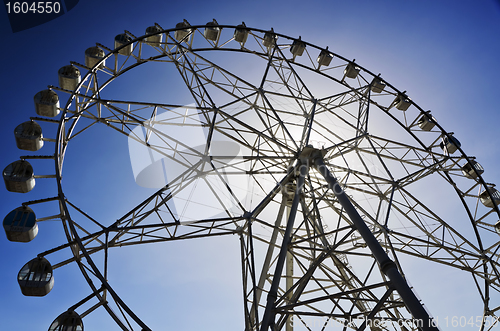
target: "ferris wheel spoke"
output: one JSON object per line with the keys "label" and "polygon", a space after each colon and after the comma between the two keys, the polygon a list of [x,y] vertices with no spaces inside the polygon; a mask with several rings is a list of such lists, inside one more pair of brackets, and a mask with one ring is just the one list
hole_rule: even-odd
{"label": "ferris wheel spoke", "polygon": [[212,86],[223,92],[234,99],[227,104],[232,104],[239,100],[247,100],[248,105],[252,104],[248,97],[258,92],[258,87],[242,77],[242,76],[224,68],[203,56],[201,51],[198,51],[184,48],[183,52],[184,56],[193,55],[193,59],[189,58],[185,61],[189,61],[190,65],[186,69],[198,77],[200,83],[205,82],[204,86]]}
{"label": "ferris wheel spoke", "polygon": [[[202,82],[204,81],[203,77],[204,75],[203,71],[205,68],[202,69],[198,68],[198,64],[196,63],[196,59],[189,59],[189,52],[185,51],[181,57],[175,60],[176,66],[187,87],[188,87],[198,107],[213,108],[217,108],[215,101],[211,98],[210,94],[207,90],[206,83]],[[206,121],[209,121],[208,117]]]}
{"label": "ferris wheel spoke", "polygon": [[[229,184],[227,179],[225,179],[223,175],[228,174],[225,168],[226,165],[220,167],[223,172],[222,174],[214,164],[213,160],[211,160],[210,164],[214,173],[219,181],[219,184],[225,186],[224,196],[229,196],[230,201],[229,204],[234,204],[238,206],[239,210],[238,211],[240,216],[247,212],[245,208],[242,204],[242,201],[238,198],[233,190]],[[219,204],[223,207],[225,212],[228,216],[232,216],[233,212],[229,211],[230,207],[226,205],[229,203],[224,203],[219,196],[221,192],[219,192],[215,189],[213,184],[209,183],[211,182],[207,180],[207,176],[204,179],[210,189],[219,202]]]}
{"label": "ferris wheel spoke", "polygon": [[[86,252],[89,256],[102,252],[108,248],[128,246],[132,245],[163,242],[208,237],[222,236],[236,233],[239,231],[234,227],[234,223],[242,220],[242,218],[214,218],[202,220],[187,222],[179,224],[178,222],[164,222],[155,224],[151,223],[128,226],[111,227],[92,233],[85,231],[86,235],[81,237],[80,239]],[[39,254],[39,256],[45,256],[61,250],[69,248],[75,251],[77,242],[78,241],[74,240],[68,243]],[[76,257],[68,258],[57,263],[53,266],[53,270],[78,260],[79,252]],[[103,238],[108,234],[118,233],[117,232],[121,233],[119,237]],[[94,270],[88,270],[94,274]]]}
{"label": "ferris wheel spoke", "polygon": [[[249,131],[255,141],[271,149],[278,148],[283,151],[291,154],[296,151],[293,147],[289,146],[285,142],[280,139],[276,138],[271,132],[267,131],[268,134],[265,132],[260,131],[254,127],[248,124],[234,116],[220,109],[219,108],[218,113],[225,119],[223,120],[227,122],[231,121],[232,127],[237,128],[242,128]],[[259,142],[259,138],[263,140],[262,142]]]}
{"label": "ferris wheel spoke", "polygon": [[[207,123],[211,123],[211,128],[216,122],[217,126],[217,130],[229,137],[228,130],[234,132],[236,127],[243,127],[243,128],[257,137],[263,137],[269,142],[273,141],[273,144],[278,144],[281,148],[288,149],[291,148],[272,136],[268,136],[262,131],[240,120],[236,116],[226,112],[221,108],[215,112],[224,118],[220,119],[215,118],[215,121],[206,116],[211,112],[215,115],[213,104],[209,96],[206,91],[198,95],[202,96],[206,96],[210,99],[206,102],[199,98],[197,103],[206,105],[206,107],[196,107],[206,119]],[[121,124],[122,128],[114,128],[127,135],[132,129],[130,128],[123,132],[123,127],[129,125],[143,125],[144,122],[150,121],[149,117],[144,116],[140,117],[137,117],[137,111],[134,112],[130,111],[130,105],[143,105],[145,109],[148,107],[161,107],[171,111],[174,106],[167,105],[125,102],[125,105],[129,106],[127,110],[112,105],[117,101],[111,100],[101,102],[106,106],[104,107],[119,113],[117,115],[113,114],[109,117],[102,120],[108,125]],[[228,123],[229,127],[228,129],[221,128],[224,123]],[[171,120],[173,125],[178,118],[174,118]],[[151,121],[151,127],[156,123]],[[142,108],[138,108],[139,112],[143,110]],[[181,108],[190,108],[185,106],[180,107]],[[196,121],[197,119],[192,118]],[[157,124],[162,124],[161,122]]]}
{"label": "ferris wheel spoke", "polygon": [[[217,159],[216,155],[211,162],[216,160],[223,165],[215,167],[212,162],[212,168],[203,173],[198,173],[199,162],[171,181],[166,188],[160,190],[134,208],[124,216],[117,221],[114,225],[119,231],[110,242],[118,241],[120,237],[127,234],[132,229],[131,227],[136,226],[146,221],[151,222],[158,219],[163,222],[163,217],[158,213],[163,213],[176,222],[179,226],[194,224],[196,220],[184,222],[179,221],[180,211],[176,215],[172,213],[167,203],[173,199],[175,199],[177,194],[187,189],[191,189],[193,182],[200,178],[201,180],[206,181],[207,175],[212,174],[215,178],[219,178],[220,183],[227,188],[225,193],[230,195],[236,200],[240,207],[240,209],[244,208],[232,192],[226,181],[221,176],[220,171],[222,170],[227,174],[231,174],[230,169],[236,167],[236,175],[242,172],[237,170],[238,164],[229,166],[223,164],[223,159]],[[209,188],[218,200],[223,212],[229,213],[223,202],[218,197],[219,194],[224,192],[214,191],[214,186],[207,182]],[[235,229],[236,225],[234,220],[232,221]],[[243,160],[242,163],[247,161]]]}
{"label": "ferris wheel spoke", "polygon": [[[377,139],[369,136],[365,136],[352,139],[341,145],[332,146],[328,148],[329,152],[326,157],[328,161],[333,167],[366,177],[371,178],[372,182],[384,182],[391,183],[395,181],[392,177],[388,164],[398,163],[403,166],[404,175],[400,175],[398,181],[403,186],[411,183],[410,179],[419,178],[431,174],[439,169],[443,169],[442,165],[446,160],[427,157],[417,149],[392,142],[386,142],[382,145]],[[375,165],[375,171],[379,168],[384,169],[389,178],[384,177],[379,174],[373,174],[373,165]],[[363,160],[371,156],[375,156],[377,161],[370,161],[372,169]],[[361,165],[361,167],[353,167],[353,163]],[[445,169],[451,169],[453,165],[448,165]],[[354,163],[351,153],[356,161]],[[365,140],[369,143],[362,144]],[[340,151],[335,153],[335,148]],[[346,146],[340,150],[342,145]]]}
{"label": "ferris wheel spoke", "polygon": [[[196,150],[191,146],[180,140],[180,137],[170,135],[169,132],[173,129],[183,127],[199,127],[201,131],[204,124],[199,120],[197,112],[197,108],[188,106],[180,106],[154,103],[154,104],[135,102],[107,100],[102,100],[102,102],[111,114],[105,117],[97,118],[96,115],[86,116],[94,121],[89,126],[99,122],[103,122],[115,130],[144,145],[149,149],[166,157],[171,158],[170,154],[180,148],[184,148],[184,152],[197,153],[201,156],[201,152]],[[136,129],[143,126],[145,132]],[[209,110],[200,110],[204,112],[212,112]],[[84,131],[86,127],[76,134],[78,134]],[[76,136],[75,133],[70,139]]]}
{"label": "ferris wheel spoke", "polygon": [[[405,253],[410,255],[444,264],[475,273],[482,273],[481,269],[485,262],[479,262],[482,258],[480,254],[468,251],[459,247],[452,247],[448,244],[444,243],[433,243],[428,240],[413,237],[397,231],[391,231],[390,234],[392,245],[396,251]],[[427,253],[421,253],[421,249],[427,250]],[[472,266],[469,262],[473,262]]]}
{"label": "ferris wheel spoke", "polygon": [[[368,139],[373,146],[369,148],[365,148],[364,152],[378,155],[383,159],[385,159],[399,162],[404,166],[422,168],[434,163],[439,162],[435,159],[441,159],[443,155],[438,153],[430,152],[424,149],[384,138],[382,137],[370,135]],[[412,172],[406,168],[407,176]]]}
{"label": "ferris wheel spoke", "polygon": [[211,117],[205,112],[199,115],[204,117],[205,122],[209,125],[209,130],[207,139],[205,152],[208,152],[208,149],[212,141],[213,132],[218,110],[216,103],[211,97],[206,87],[202,81],[201,75],[201,71],[195,69],[197,66],[196,62],[189,59],[187,52],[183,52],[183,56],[176,60],[176,67],[195,100],[198,107],[205,107],[213,109],[213,116]]}
{"label": "ferris wheel spoke", "polygon": [[452,242],[462,243],[458,246],[462,246],[464,243],[474,251],[478,252],[482,251],[478,248],[467,239],[457,230],[452,227],[451,223],[447,222],[440,217],[422,202],[413,195],[405,188],[399,188],[397,191],[400,193],[402,200],[398,205],[405,205],[409,212],[410,210],[416,218],[421,223],[417,224],[415,221],[414,224],[418,226],[424,226],[425,222],[420,219],[419,214],[438,223],[437,227],[439,228],[444,227],[448,231],[450,235],[454,236]]}
{"label": "ferris wheel spoke", "polygon": [[[297,98],[297,100],[306,99],[314,99],[314,96],[311,91],[304,82],[292,65],[294,61],[287,59],[283,52],[281,47],[277,46],[276,45],[275,50],[277,50],[279,54],[273,58],[274,62],[272,66],[275,70],[283,85],[288,90],[290,94]],[[269,81],[273,78],[268,75],[266,78]]]}
{"label": "ferris wheel spoke", "polygon": [[[233,127],[235,126],[231,122],[241,125],[242,121],[238,119],[244,112],[248,116],[253,113],[258,117],[260,126],[256,122],[251,123],[258,126],[251,131],[255,131],[258,137],[263,136],[267,136],[266,141],[271,141],[280,148],[289,150],[297,147],[296,145],[292,146],[288,145],[288,141],[295,142],[288,131],[286,124],[280,118],[279,113],[283,111],[279,109],[274,109],[272,104],[267,97],[265,91],[258,91],[250,96],[255,96],[255,99],[248,104],[245,101],[245,109],[235,114],[230,114],[228,107],[224,106],[219,108],[224,111],[224,122],[221,122],[222,124],[227,123]],[[228,121],[229,118],[232,121]]]}
{"label": "ferris wheel spoke", "polygon": [[[278,79],[272,77],[268,71],[265,77],[266,81],[265,85],[263,86],[266,90],[268,101],[281,103],[285,106],[283,110],[290,114],[299,114],[307,119],[303,124],[303,131],[300,140],[300,149],[309,144],[309,138],[316,108],[318,102],[307,86],[292,65],[292,62],[285,57],[280,47],[275,47],[275,51],[279,51],[279,55],[270,57],[269,64],[274,70]],[[272,92],[279,93],[283,88],[289,93],[282,94],[282,98],[278,98],[276,101],[272,100],[273,96],[279,96]],[[286,99],[290,100],[290,105],[285,104]]]}
{"label": "ferris wheel spoke", "polygon": [[[358,135],[366,134],[366,127],[367,120],[366,116],[360,116],[365,114],[369,104],[360,104],[360,102],[367,102],[370,100],[364,97],[362,92],[367,90],[366,86],[355,89],[347,89],[343,92],[339,92],[335,94],[318,100],[321,107],[317,112],[318,115],[324,115],[321,118],[328,116],[332,116],[339,121],[345,124],[350,129],[354,131]],[[364,118],[364,122],[360,122],[360,118]],[[365,125],[359,125],[364,123]]]}
{"label": "ferris wheel spoke", "polygon": [[[280,72],[282,68],[282,63],[278,56],[275,55],[277,49],[279,52],[279,47],[275,46],[269,54],[266,67],[258,90],[260,94],[261,100],[260,110],[262,114],[258,114],[267,118],[271,122],[269,129],[273,127],[282,132],[282,139],[290,141],[296,148],[300,147],[297,144],[298,137],[294,138],[283,119],[278,114],[283,111],[285,115],[289,117],[293,114],[292,109],[297,109],[297,101],[293,97],[293,93],[285,83],[283,79],[285,77],[280,77]],[[277,80],[272,79],[270,72],[274,72],[279,76]],[[303,117],[299,115],[299,126],[302,126]],[[289,93],[280,93],[280,89],[285,89]],[[307,114],[307,112],[304,108],[299,114]],[[275,82],[278,86],[272,86]],[[306,100],[310,101],[311,97]],[[275,62],[279,63],[276,66]],[[271,68],[275,69],[272,71]]]}
{"label": "ferris wheel spoke", "polygon": [[[211,98],[208,88],[212,86],[228,95],[232,98],[229,102],[218,102],[218,111],[224,111],[225,119],[222,121],[215,119],[218,127],[227,122],[229,118],[235,120],[236,116],[240,116],[245,112],[252,111],[252,107],[256,101],[250,98],[258,96],[258,90],[255,86],[236,75],[222,68],[203,57],[199,53],[186,51],[184,59],[186,61],[178,64],[182,71],[185,83],[189,87],[191,91],[199,91],[192,94],[199,105],[203,105],[214,108],[216,103]],[[254,132],[266,132],[270,133],[269,128],[264,127]],[[241,103],[245,108],[234,114],[233,113]],[[192,54],[195,58],[190,60],[187,54]],[[241,120],[237,124],[242,125]],[[239,84],[243,82],[243,87]],[[207,101],[203,100],[208,97]]]}
{"label": "ferris wheel spoke", "polygon": [[243,218],[240,217],[236,218],[218,218],[202,220],[194,220],[189,222],[185,222],[180,224],[175,222],[171,223],[147,224],[134,226],[120,227],[117,230],[122,232],[118,239],[110,241],[110,247],[118,247],[142,244],[165,242],[169,241],[193,239],[197,238],[212,237],[237,234],[239,230],[234,226],[235,222],[242,222]]}
{"label": "ferris wheel spoke", "polygon": [[[100,109],[108,109],[111,115],[105,116],[99,111],[99,114],[95,114],[89,113],[86,115],[80,111],[79,116],[87,117],[95,121],[93,124],[100,122],[104,123],[118,131],[128,135],[133,129],[131,128],[140,125],[144,125],[144,123],[149,121],[153,125],[156,123],[147,116],[152,116],[146,111],[148,108],[160,107],[171,111],[174,106],[170,105],[152,104],[137,102],[124,102],[113,100],[107,100],[94,98],[95,102],[88,104],[88,107],[84,108],[87,112],[94,106]],[[281,148],[290,148],[277,139],[273,137],[266,137],[263,132],[264,130],[259,130],[237,119],[237,117],[219,109],[218,113],[225,116],[223,121],[227,122],[230,121],[239,126],[243,126],[248,130],[260,137],[265,137],[267,141],[273,141],[280,144]],[[198,94],[201,96],[206,96],[209,98],[208,102],[203,102],[203,97],[197,102],[200,104],[207,104],[207,107],[197,107],[205,117],[207,121],[211,122],[206,115],[208,110],[213,109],[213,103],[205,89],[204,92]],[[219,120],[217,130],[222,132],[227,136],[226,130],[221,131],[220,126],[224,123]],[[125,109],[121,106],[117,106],[117,104],[123,104],[128,107]],[[230,129],[234,129],[234,124],[230,124]],[[197,81],[201,78],[191,79],[191,81]],[[139,106],[131,110],[132,105]],[[242,101],[247,97],[240,97]],[[116,126],[121,124],[121,128]],[[181,107],[186,109],[186,106]],[[79,133],[85,131],[81,130]],[[89,98],[91,101],[93,98]]]}
{"label": "ferris wheel spoke", "polygon": [[[163,223],[163,218],[159,213],[164,213],[166,217],[172,219],[180,224],[178,221],[178,216],[174,215],[167,204],[177,194],[183,190],[190,187],[191,183],[201,176],[195,171],[198,169],[200,162],[198,162],[193,165],[186,168],[185,172],[181,174],[170,182],[167,187],[161,189],[132,209],[115,223],[112,228],[116,228],[118,232],[110,242],[117,241],[119,237],[123,235],[134,226],[144,222],[151,218],[155,220],[159,218]],[[213,160],[216,160],[223,165],[218,167],[230,175],[230,168],[235,168],[237,174],[241,173],[241,170],[237,170],[238,163],[228,166],[224,164],[224,159],[214,156]],[[249,160],[255,159],[266,160],[265,156],[261,157],[244,157]],[[203,174],[209,174],[215,171],[211,170]],[[220,179],[220,174],[213,174]],[[276,160],[272,156],[269,160]],[[241,163],[246,162],[244,159]]]}
{"label": "ferris wheel spoke", "polygon": [[[423,240],[409,236],[403,233],[399,233],[395,231],[391,231],[392,244],[391,248],[398,252],[423,259],[424,259],[471,272],[476,275],[479,275],[483,278],[487,277],[484,273],[483,268],[486,262],[477,262],[482,259],[481,255],[476,254],[456,248],[450,246],[445,244],[429,243],[429,241]],[[428,251],[428,253],[421,253],[422,248]]]}
{"label": "ferris wheel spoke", "polygon": [[[105,249],[104,245],[105,244],[91,247],[85,247],[90,245],[95,239],[104,234],[104,232],[96,232],[81,238],[85,241],[84,245],[89,256],[102,251]],[[77,240],[72,240],[67,243],[54,248],[44,252],[40,253],[39,256],[46,256],[55,252],[61,251],[61,250],[69,248],[76,250]],[[53,265],[53,269],[56,269],[78,260],[79,258],[77,254],[77,257],[73,256],[65,259]]]}
{"label": "ferris wheel spoke", "polygon": [[[179,222],[177,218],[172,213],[166,204],[172,197],[173,192],[177,190],[182,190],[182,188],[188,186],[192,181],[196,179],[196,175],[189,178],[195,171],[200,162],[196,162],[193,166],[186,168],[183,173],[179,174],[173,181],[157,191],[129,211],[115,222],[111,227],[130,226],[136,225],[141,222],[153,213],[157,213],[160,207],[163,206],[168,210],[168,214],[175,222]],[[188,179],[184,182],[182,179]]]}
{"label": "ferris wheel spoke", "polygon": [[[392,238],[390,247],[399,252],[472,272],[478,274],[482,274],[483,270],[480,270],[487,261],[482,261],[482,250],[475,246],[459,232],[443,220],[418,200],[413,197],[409,192],[403,189],[397,189],[399,198],[395,198],[392,203],[392,210],[387,229],[379,233],[385,233]],[[402,227],[400,231],[396,225],[396,218]],[[401,231],[403,228],[405,232]]]}

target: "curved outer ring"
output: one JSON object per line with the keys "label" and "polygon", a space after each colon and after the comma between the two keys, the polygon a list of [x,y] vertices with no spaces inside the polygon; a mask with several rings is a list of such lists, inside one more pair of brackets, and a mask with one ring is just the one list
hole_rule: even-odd
{"label": "curved outer ring", "polygon": [[[148,34],[138,37],[107,54],[103,59],[87,72],[69,98],[64,110],[61,115],[57,132],[55,151],[55,163],[56,177],[60,207],[63,222],[66,220],[74,240],[71,239],[70,235],[66,229],[67,240],[71,243],[76,242],[80,250],[95,274],[102,284],[102,288],[98,289],[93,283],[84,267],[78,262],[80,268],[89,285],[96,296],[102,301],[100,293],[101,289],[105,288],[117,303],[145,330],[150,330],[133,312],[121,299],[108,283],[87,252],[72,222],[65,199],[62,187],[61,179],[62,165],[67,145],[63,139],[65,127],[64,123],[65,117],[72,102],[76,98],[76,93],[83,84],[102,62],[114,55],[121,49],[138,42],[144,41],[145,38],[159,34],[167,34],[178,30],[187,29],[185,27],[162,30],[154,34]],[[324,51],[348,63],[353,62],[329,50],[301,40],[307,46],[318,50],[318,52]],[[424,149],[428,150],[428,147],[424,145],[416,135],[391,114],[387,112],[390,117],[401,125]],[[339,81],[335,78],[301,64],[295,63],[297,65],[324,75],[352,90],[355,90],[346,83]],[[477,228],[469,214],[469,218],[475,233],[478,244],[482,252],[484,251],[483,245]],[[104,305],[108,312],[124,330],[129,330],[105,303]],[[124,69],[117,75],[114,78],[135,67],[146,62],[135,63]],[[265,33],[270,31],[255,28],[245,27],[247,31],[252,32]],[[205,25],[195,25],[189,27],[193,34],[196,29],[200,29],[213,26]],[[434,122],[444,136],[451,137],[438,122]],[[374,77],[379,77],[368,70],[356,63],[356,66],[366,73]],[[242,28],[233,25],[219,25],[219,29],[231,29]],[[480,174],[476,172],[478,182],[484,187],[486,187],[486,183]],[[277,36],[293,41],[297,39],[272,31]],[[223,50],[215,48],[194,48],[189,51],[218,50]],[[399,94],[405,94],[384,80],[387,86]],[[422,116],[426,112],[412,100],[411,102],[420,112]],[[458,189],[454,187],[468,213],[469,211],[465,201],[458,193]],[[485,284],[486,298],[489,298],[489,287],[486,279]],[[500,220],[500,210],[498,205],[494,204],[494,209]],[[458,150],[465,159],[469,159],[460,146]],[[487,311],[487,300],[485,300],[484,314],[486,317]],[[245,50],[239,49],[230,49],[227,51],[235,51],[246,52]],[[81,258],[73,251],[76,262]],[[99,91],[104,88],[108,84],[105,84],[99,87]],[[488,191],[491,201],[494,201],[492,194]],[[484,264],[484,271],[487,272],[487,264]],[[71,129],[73,128],[77,121],[76,120]],[[163,53],[160,57],[166,56]],[[481,329],[484,327],[484,320]]]}

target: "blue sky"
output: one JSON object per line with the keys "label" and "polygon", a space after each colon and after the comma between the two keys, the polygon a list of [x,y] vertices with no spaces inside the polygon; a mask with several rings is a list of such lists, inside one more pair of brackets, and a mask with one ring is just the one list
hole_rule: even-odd
{"label": "blue sky", "polygon": [[[183,2],[143,1],[137,2],[80,0],[79,4],[68,13],[48,23],[14,34],[10,30],[5,11],[0,11],[0,33],[3,43],[0,59],[0,81],[2,122],[1,141],[2,167],[28,153],[16,149],[13,133],[15,126],[35,115],[32,96],[50,84],[57,85],[57,70],[71,61],[84,62],[84,50],[98,42],[112,48],[114,36],[127,30],[138,36],[144,33],[145,28],[156,22],[165,28],[170,28],[185,18],[192,24],[204,24],[214,18],[221,24],[239,24],[243,21],[250,27],[269,29],[322,46],[357,62],[407,93],[422,108],[431,110],[443,127],[456,133],[466,154],[475,155],[486,171],[484,176],[487,182],[500,182],[500,147],[497,136],[500,117],[498,102],[498,77],[500,73],[500,3],[492,0],[466,1],[254,1],[241,4],[231,1],[199,1]],[[110,275],[123,299],[135,302],[134,307],[149,319],[161,321],[150,323],[153,328],[168,323],[178,329],[193,330],[202,328],[231,330],[243,327],[239,267],[238,241],[236,237],[224,241],[174,243],[165,251],[156,246],[118,249],[113,255],[113,263],[121,264],[124,276]],[[45,298],[28,298],[21,295],[16,279],[18,270],[39,252],[64,243],[64,236],[58,222],[41,222],[38,238],[28,244],[11,243],[0,234],[1,289],[0,308],[0,328],[22,330],[47,329],[54,318],[89,292],[75,265],[57,269],[55,289]],[[95,136],[73,153],[74,159],[67,164],[70,189],[78,193],[79,180],[100,178],[104,186],[95,188],[95,196],[78,197],[80,204],[89,208],[105,208],[115,201],[108,195],[116,187],[108,187],[107,182],[120,181],[123,176],[132,176],[125,144],[115,148],[115,137],[107,137],[107,131],[97,131]],[[0,215],[5,215],[25,201],[54,196],[57,189],[52,179],[40,179],[32,192],[24,195],[11,193],[0,187]],[[86,330],[117,329],[101,308],[84,320]],[[43,160],[33,162],[37,174],[53,174],[53,164]],[[53,215],[56,205],[34,207],[38,217]],[[122,157],[123,170],[116,172],[106,167],[114,157]],[[216,303],[202,294],[208,288],[218,289]],[[98,149],[116,148],[116,154],[96,157]],[[48,143],[38,154],[52,153],[53,143]],[[201,310],[202,317],[194,321],[192,309]],[[152,300],[148,294],[161,291],[165,294]],[[126,88],[141,89],[140,81]],[[179,89],[165,82],[166,88]],[[468,300],[462,296],[457,296],[457,300]],[[116,217],[111,209],[108,216]],[[224,327],[217,326],[224,319]]]}

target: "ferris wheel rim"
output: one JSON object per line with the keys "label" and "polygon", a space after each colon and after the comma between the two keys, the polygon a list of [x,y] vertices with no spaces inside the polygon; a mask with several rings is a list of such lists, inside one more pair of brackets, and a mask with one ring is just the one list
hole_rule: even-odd
{"label": "ferris wheel rim", "polygon": [[[55,152],[56,153],[55,162],[58,190],[58,194],[60,203],[65,212],[69,226],[72,227],[71,217],[64,196],[61,171],[65,156],[66,149],[68,144],[62,146],[65,121],[69,106],[77,94],[78,88],[73,91],[61,116],[57,133]],[[104,60],[118,54],[118,51],[130,44],[134,44],[142,41],[151,35],[146,34],[140,37],[135,38],[127,44],[115,49],[111,52],[107,54]],[[77,231],[73,228],[71,231],[83,254],[86,255],[88,262],[93,260],[88,254],[78,235]],[[90,69],[80,84],[79,87],[85,82],[86,78],[90,77],[95,71],[98,64],[96,64],[94,68]],[[476,224],[472,223],[473,228],[476,233],[476,237],[482,250],[482,242],[477,230]],[[160,31],[156,34],[167,34],[183,28],[175,28]],[[486,187],[487,183],[483,179],[481,174],[478,174],[478,181],[481,186]],[[278,36],[291,41],[297,39],[278,33],[274,33]],[[209,25],[196,25],[189,28],[194,30],[205,28]],[[328,50],[306,42],[304,42],[307,46],[312,47],[318,50]],[[437,127],[449,138],[452,137],[444,130],[440,124],[436,122]],[[470,157],[459,147],[458,150],[467,161]],[[266,33],[266,30],[250,28],[245,28],[251,31],[255,31],[261,33]],[[426,112],[412,101],[412,103],[420,112],[422,116]],[[377,77],[369,71],[356,63],[362,70],[373,77]],[[236,28],[239,26],[229,25],[220,25],[219,28]],[[352,62],[336,54],[328,51],[333,55],[347,62]],[[401,92],[384,80],[390,87],[398,93],[402,93]],[[403,126],[410,135],[415,136],[407,127]],[[497,214],[500,215],[500,212],[496,204],[494,208]],[[349,85],[343,84],[347,87],[352,89]],[[96,266],[96,273],[100,272]],[[112,79],[119,77],[123,72]],[[395,117],[392,118],[401,124]],[[109,285],[106,280],[102,282],[105,283]],[[216,48],[207,50],[218,50]],[[489,191],[491,200],[493,198]],[[138,65],[143,64],[146,62],[136,64]],[[197,51],[197,49],[193,49],[192,51]],[[421,141],[422,147],[425,147]],[[110,286],[108,290],[112,288]],[[98,289],[92,289],[95,291]]]}

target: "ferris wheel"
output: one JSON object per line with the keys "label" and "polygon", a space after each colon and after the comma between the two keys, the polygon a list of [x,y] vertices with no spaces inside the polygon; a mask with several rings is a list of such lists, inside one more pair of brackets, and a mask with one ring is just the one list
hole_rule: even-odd
{"label": "ferris wheel", "polygon": [[[56,285],[54,274],[68,264],[76,264],[89,287],[87,296],[78,299],[49,326],[49,330],[83,330],[83,318],[97,310],[105,310],[121,330],[150,330],[149,323],[134,312],[109,280],[111,252],[114,248],[147,244],[168,245],[170,241],[206,240],[208,246],[212,237],[238,236],[241,262],[244,319],[240,327],[245,330],[321,330],[334,325],[353,330],[435,330],[439,327],[411,284],[419,276],[415,269],[445,266],[457,274],[466,275],[475,296],[471,300],[480,318],[472,323],[479,331],[494,328],[500,308],[499,237],[500,193],[482,177],[485,171],[474,157],[464,152],[458,139],[439,124],[439,110],[435,115],[417,105],[406,93],[355,62],[322,47],[269,30],[219,24],[214,20],[204,25],[191,25],[185,20],[172,29],[150,26],[140,38],[128,31],[115,37],[113,50],[101,44],[86,49],[84,64],[74,62],[59,69],[59,84],[34,95],[37,116],[15,128],[16,146],[26,151],[50,150],[46,155],[25,155],[5,168],[2,174],[8,191],[26,193],[34,189],[37,179],[56,180],[57,190],[43,199],[27,201],[6,216],[3,223],[8,240],[27,243],[43,232],[45,220],[59,219],[66,236],[50,250],[34,253],[35,257],[27,262],[16,277],[24,296],[45,296]],[[122,216],[111,221],[97,210],[88,211],[80,206],[78,194],[69,194],[68,183],[86,180],[67,168],[77,149],[91,141],[94,134],[111,135],[126,145],[135,184],[149,194],[127,205],[110,199]],[[155,77],[148,82],[167,91],[167,83],[186,86],[192,100],[178,104],[174,95],[123,93],[124,86],[144,87],[132,74],[144,70]],[[39,175],[29,162],[55,162],[55,173]],[[55,216],[35,215],[37,205],[56,202]],[[41,130],[57,133],[48,139]],[[105,183],[110,187],[121,188],[115,183]],[[434,273],[431,282],[441,277]]]}

